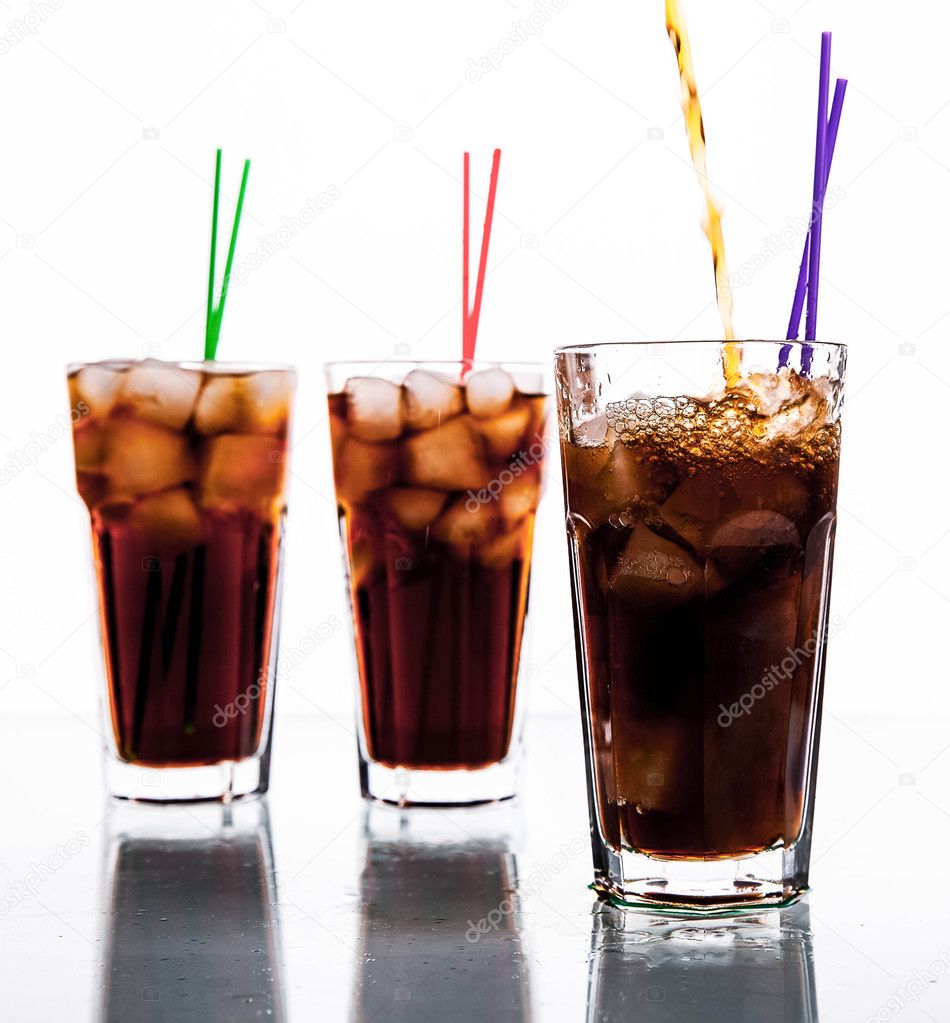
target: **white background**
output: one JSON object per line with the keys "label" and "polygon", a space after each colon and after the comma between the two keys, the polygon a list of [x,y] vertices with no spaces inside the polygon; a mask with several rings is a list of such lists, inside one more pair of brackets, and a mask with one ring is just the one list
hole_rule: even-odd
{"label": "white background", "polygon": [[[0,721],[39,728],[50,714],[95,727],[100,670],[85,511],[75,494],[69,441],[54,439],[68,409],[63,369],[67,361],[147,355],[200,358],[214,147],[224,146],[224,192],[233,201],[244,156],[254,159],[237,259],[240,274],[256,245],[333,185],[340,195],[313,223],[231,288],[220,357],[293,362],[300,368],[283,632],[285,649],[297,647],[310,630],[345,618],[328,450],[322,363],[329,358],[389,358],[403,345],[417,358],[454,358],[460,349],[461,152],[472,150],[474,190],[484,197],[493,146],[504,151],[479,344],[481,357],[549,360],[554,345],[596,340],[719,336],[700,195],[688,158],[661,1],[575,0],[547,7],[542,29],[483,74],[473,72],[537,6],[527,0],[351,4],[277,0],[151,4],[66,0],[0,46],[5,152],[0,167],[0,290],[5,341],[0,384],[0,448],[5,460],[44,435],[39,456],[0,487]],[[768,240],[810,205],[819,32],[834,29],[833,71],[851,78],[831,181],[843,196],[825,218],[820,337],[851,344],[833,608],[847,623],[829,651],[825,769],[882,769],[895,786],[898,771],[920,773],[940,745],[905,763],[861,732],[861,716],[950,714],[944,650],[950,615],[950,521],[946,508],[945,412],[950,384],[950,262],[943,239],[950,203],[950,90],[942,62],[928,63],[926,44],[950,32],[950,9],[934,0],[914,5],[778,0],[686,4],[706,118],[710,175],[723,204],[731,270],[759,265]],[[576,686],[558,472],[553,459],[536,552],[529,680],[533,712],[576,713]],[[326,715],[351,728],[350,638],[340,628],[281,682],[277,715]],[[739,337],[783,335],[801,247],[798,239],[735,291]],[[24,17],[27,4],[0,0],[0,22]]]}

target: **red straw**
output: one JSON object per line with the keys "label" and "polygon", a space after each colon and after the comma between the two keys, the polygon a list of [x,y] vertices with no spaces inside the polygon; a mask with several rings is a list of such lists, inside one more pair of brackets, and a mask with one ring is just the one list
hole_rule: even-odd
{"label": "red straw", "polygon": [[469,343],[469,263],[470,233],[469,218],[470,196],[470,154],[465,151],[463,159],[463,222],[462,315],[463,361],[474,355],[474,339]]}
{"label": "red straw", "polygon": [[470,189],[469,152],[464,152],[463,171],[463,277],[462,281],[463,301],[463,356],[464,370],[470,369],[474,359],[478,326],[483,294],[494,209],[501,153],[498,148],[494,152],[475,290],[474,306],[469,307],[469,266],[470,234],[469,219]]}

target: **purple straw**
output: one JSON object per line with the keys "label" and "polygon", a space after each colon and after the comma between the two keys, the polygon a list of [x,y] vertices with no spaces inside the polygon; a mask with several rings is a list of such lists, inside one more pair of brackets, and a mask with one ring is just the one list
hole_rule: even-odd
{"label": "purple straw", "polygon": [[[815,167],[811,216],[798,276],[786,338],[795,341],[798,337],[802,310],[807,292],[806,341],[815,339],[817,323],[817,298],[819,273],[822,214],[847,83],[846,79],[837,79],[830,115],[828,115],[828,89],[830,74],[831,32],[822,32],[817,130],[816,134]],[[811,346],[803,343],[801,366],[803,375],[809,375],[813,354]],[[792,346],[786,343],[780,351],[779,368],[787,366]]]}
{"label": "purple straw", "polygon": [[830,73],[831,32],[823,32],[821,43],[820,74],[819,87],[812,216],[808,274],[805,341],[816,340],[818,287],[819,283],[820,253],[826,158],[826,138],[828,119],[828,97]]}
{"label": "purple straw", "polygon": [[[847,83],[846,79],[837,79],[826,136],[826,159],[822,205],[826,194]],[[806,237],[793,304],[786,337],[790,340],[797,340],[799,332],[801,316],[804,306],[807,281],[809,248],[811,233],[810,228]]]}

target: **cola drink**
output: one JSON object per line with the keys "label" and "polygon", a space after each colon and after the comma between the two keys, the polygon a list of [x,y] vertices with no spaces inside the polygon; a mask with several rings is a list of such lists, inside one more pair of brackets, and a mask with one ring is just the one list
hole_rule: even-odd
{"label": "cola drink", "polygon": [[[359,374],[359,368],[347,368],[329,402],[336,486],[356,640],[361,697],[362,752],[367,762],[386,769],[418,772],[475,771],[507,760],[516,727],[516,686],[527,599],[533,525],[541,484],[544,406],[537,372],[525,375],[525,390],[515,377],[499,367],[472,370],[462,381],[459,367],[390,367],[394,379]],[[448,791],[430,801],[468,801],[462,791]]]}
{"label": "cola drink", "polygon": [[[592,812],[603,853],[598,869],[608,890],[622,891],[630,872],[651,867],[620,865],[628,851],[657,861],[738,861],[771,851],[792,849],[803,840],[806,867],[825,639],[839,461],[838,383],[785,371],[749,375],[736,387],[701,397],[685,394],[621,397],[562,417],[562,448],[582,690],[585,703]],[[697,873],[694,894],[700,902],[704,884]]]}
{"label": "cola drink", "polygon": [[108,362],[72,367],[68,380],[74,416],[74,440],[78,489],[90,512],[108,685],[107,703],[114,756],[122,763],[153,768],[189,768],[241,761],[257,754],[269,739],[270,668],[275,652],[274,630],[289,415],[295,377],[288,370],[261,370],[210,363],[187,365],[148,360],[135,363]]}

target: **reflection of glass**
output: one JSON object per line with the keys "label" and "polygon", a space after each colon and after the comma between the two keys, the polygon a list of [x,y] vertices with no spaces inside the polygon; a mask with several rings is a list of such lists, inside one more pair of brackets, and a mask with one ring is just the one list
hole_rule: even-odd
{"label": "reflection of glass", "polygon": [[373,805],[365,814],[365,859],[360,884],[362,913],[352,1015],[357,1023],[452,1019],[452,1023],[523,1023],[531,1018],[528,974],[521,941],[520,909],[515,889],[517,873],[511,838],[512,812],[508,807],[492,807],[457,815],[424,811],[403,811]]}
{"label": "reflection of glass", "polygon": [[111,819],[106,898],[109,913],[99,1023],[162,1023],[170,1019],[208,1023],[242,1023],[266,1019],[280,1023],[287,1018],[281,979],[270,828],[266,802],[227,805],[203,804],[188,809],[121,806]]}
{"label": "reflection of glass", "polygon": [[700,1019],[705,1023],[818,1023],[812,940],[807,903],[730,920],[666,920],[599,903],[593,913],[587,1021],[635,1019],[640,1023],[674,1023]]}

